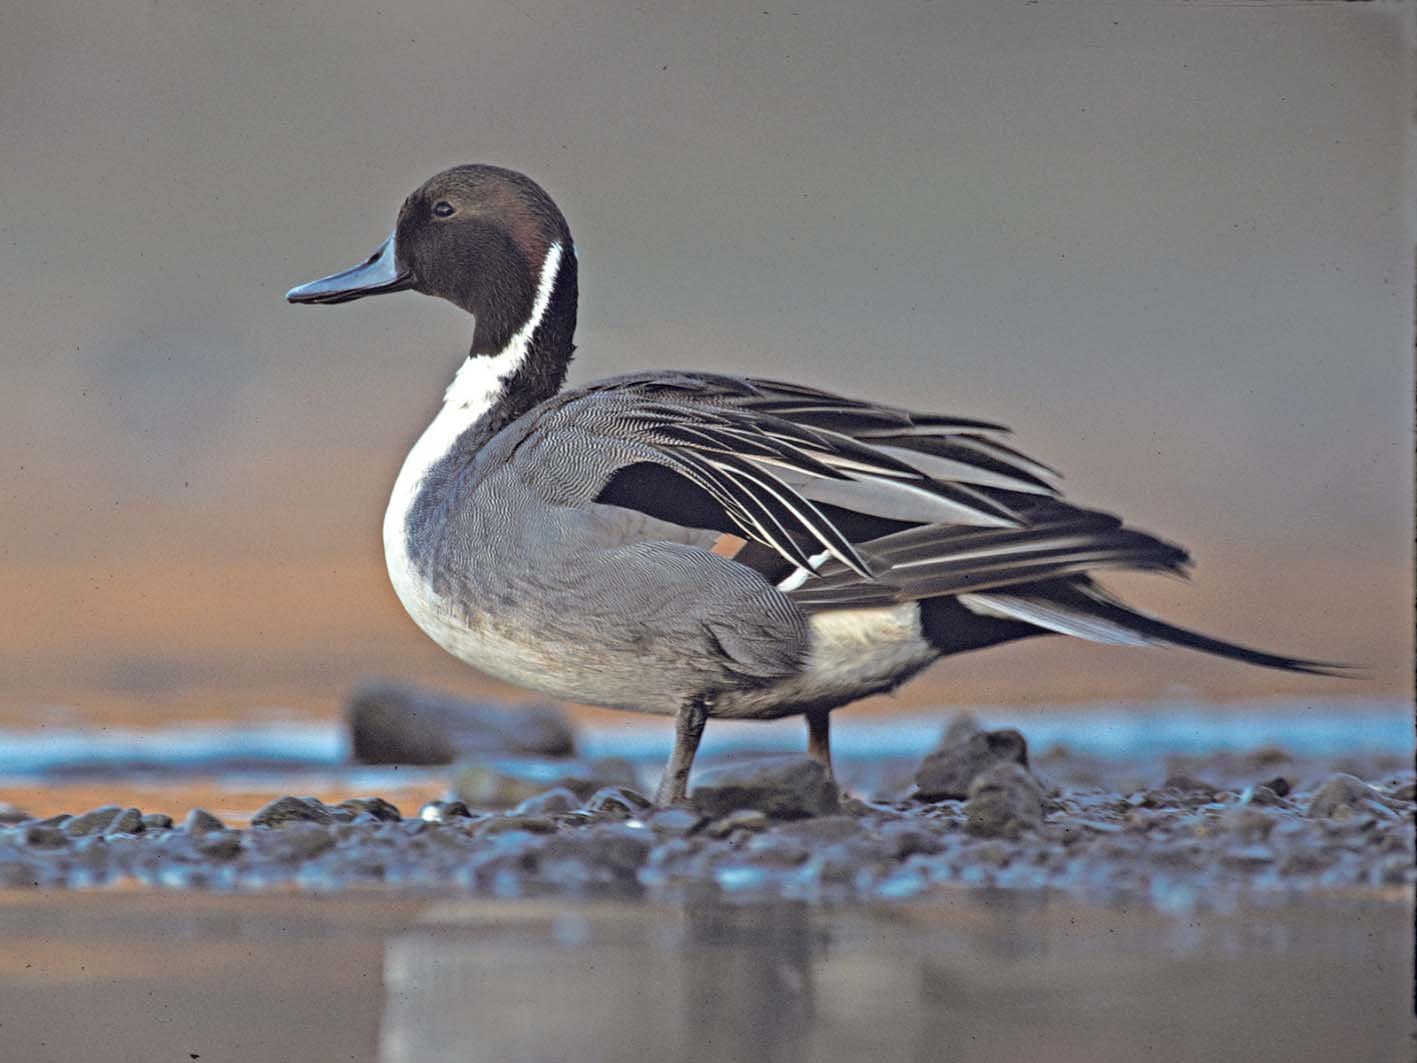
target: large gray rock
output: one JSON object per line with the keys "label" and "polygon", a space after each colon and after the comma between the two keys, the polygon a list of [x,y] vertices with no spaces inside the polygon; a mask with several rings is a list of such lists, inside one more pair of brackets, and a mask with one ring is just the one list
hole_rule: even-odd
{"label": "large gray rock", "polygon": [[696,775],[691,797],[692,806],[703,815],[716,819],[741,809],[755,809],[772,818],[788,819],[837,814],[840,810],[838,789],[820,762],[804,756],[772,756],[732,762],[705,769]]}
{"label": "large gray rock", "polygon": [[345,713],[355,760],[366,763],[447,764],[468,755],[492,753],[516,753],[560,757],[575,756],[575,739],[571,727],[558,710],[547,706],[503,707],[471,702],[449,695],[400,684],[378,683],[364,686],[352,694]]}
{"label": "large gray rock", "polygon": [[927,756],[917,771],[915,780],[918,796],[926,800],[963,799],[969,794],[971,784],[975,778],[999,764],[1010,763],[1028,768],[1027,745],[1022,733],[1011,729],[986,732],[972,729],[968,724],[961,726],[951,725],[941,747]]}

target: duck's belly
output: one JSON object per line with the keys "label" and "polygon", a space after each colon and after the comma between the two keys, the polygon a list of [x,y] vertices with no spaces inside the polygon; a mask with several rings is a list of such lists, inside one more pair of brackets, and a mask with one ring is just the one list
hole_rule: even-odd
{"label": "duck's belly", "polygon": [[[673,715],[689,697],[702,693],[703,677],[714,663],[681,658],[672,646],[625,643],[609,623],[594,629],[598,634],[575,641],[553,637],[526,624],[512,623],[450,606],[409,569],[397,570],[391,563],[390,572],[398,596],[417,625],[447,652],[491,677],[559,699],[644,713]],[[892,688],[918,672],[938,656],[921,631],[918,606],[911,602],[902,606],[818,613],[809,619],[809,649],[798,672],[770,684],[715,689],[710,715],[734,718],[776,718],[818,708],[831,708]]]}

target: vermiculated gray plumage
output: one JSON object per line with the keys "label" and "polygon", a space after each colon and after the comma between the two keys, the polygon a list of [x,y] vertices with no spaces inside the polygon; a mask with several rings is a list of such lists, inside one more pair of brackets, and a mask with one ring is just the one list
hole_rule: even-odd
{"label": "vermiculated gray plumage", "polygon": [[440,173],[406,199],[394,234],[364,266],[291,290],[291,301],[331,303],[407,288],[447,298],[478,319],[472,353],[401,471],[385,522],[385,545],[395,589],[415,620],[446,649],[491,674],[570,700],[679,716],[678,744],[660,798],[680,798],[704,717],[809,715],[814,753],[827,758],[826,712],[867,694],[891,689],[941,655],[1056,632],[1111,644],[1172,644],[1290,671],[1328,673],[1334,666],[1265,653],[1190,632],[1129,609],[1096,584],[1092,574],[1110,569],[1183,573],[1189,559],[1182,548],[1059,497],[1054,471],[1001,441],[1007,430],[990,422],[908,411],[778,381],[682,371],[640,372],[560,391],[573,349],[578,272],[568,227],[550,199],[526,177],[492,167],[466,166]]}

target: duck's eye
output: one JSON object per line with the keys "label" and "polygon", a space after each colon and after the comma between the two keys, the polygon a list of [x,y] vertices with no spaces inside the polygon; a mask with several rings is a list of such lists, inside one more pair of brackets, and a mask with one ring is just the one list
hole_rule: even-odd
{"label": "duck's eye", "polygon": [[450,217],[455,211],[454,207],[447,201],[438,201],[433,206],[432,211],[435,216],[442,218]]}

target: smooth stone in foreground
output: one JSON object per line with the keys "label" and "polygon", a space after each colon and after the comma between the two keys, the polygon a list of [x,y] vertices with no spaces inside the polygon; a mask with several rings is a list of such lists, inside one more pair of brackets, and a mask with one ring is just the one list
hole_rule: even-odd
{"label": "smooth stone in foreground", "polygon": [[756,809],[771,818],[789,819],[836,814],[840,809],[839,793],[834,782],[819,762],[803,756],[774,756],[749,759],[711,767],[700,772],[695,779],[690,799],[693,806],[702,815],[716,819],[742,809]]}
{"label": "smooth stone in foreground", "polygon": [[574,732],[558,710],[546,706],[502,707],[467,701],[458,697],[400,684],[380,683],[364,686],[353,694],[345,712],[354,759],[364,763],[446,764],[468,755],[492,753],[530,754],[555,757],[575,756]]}

